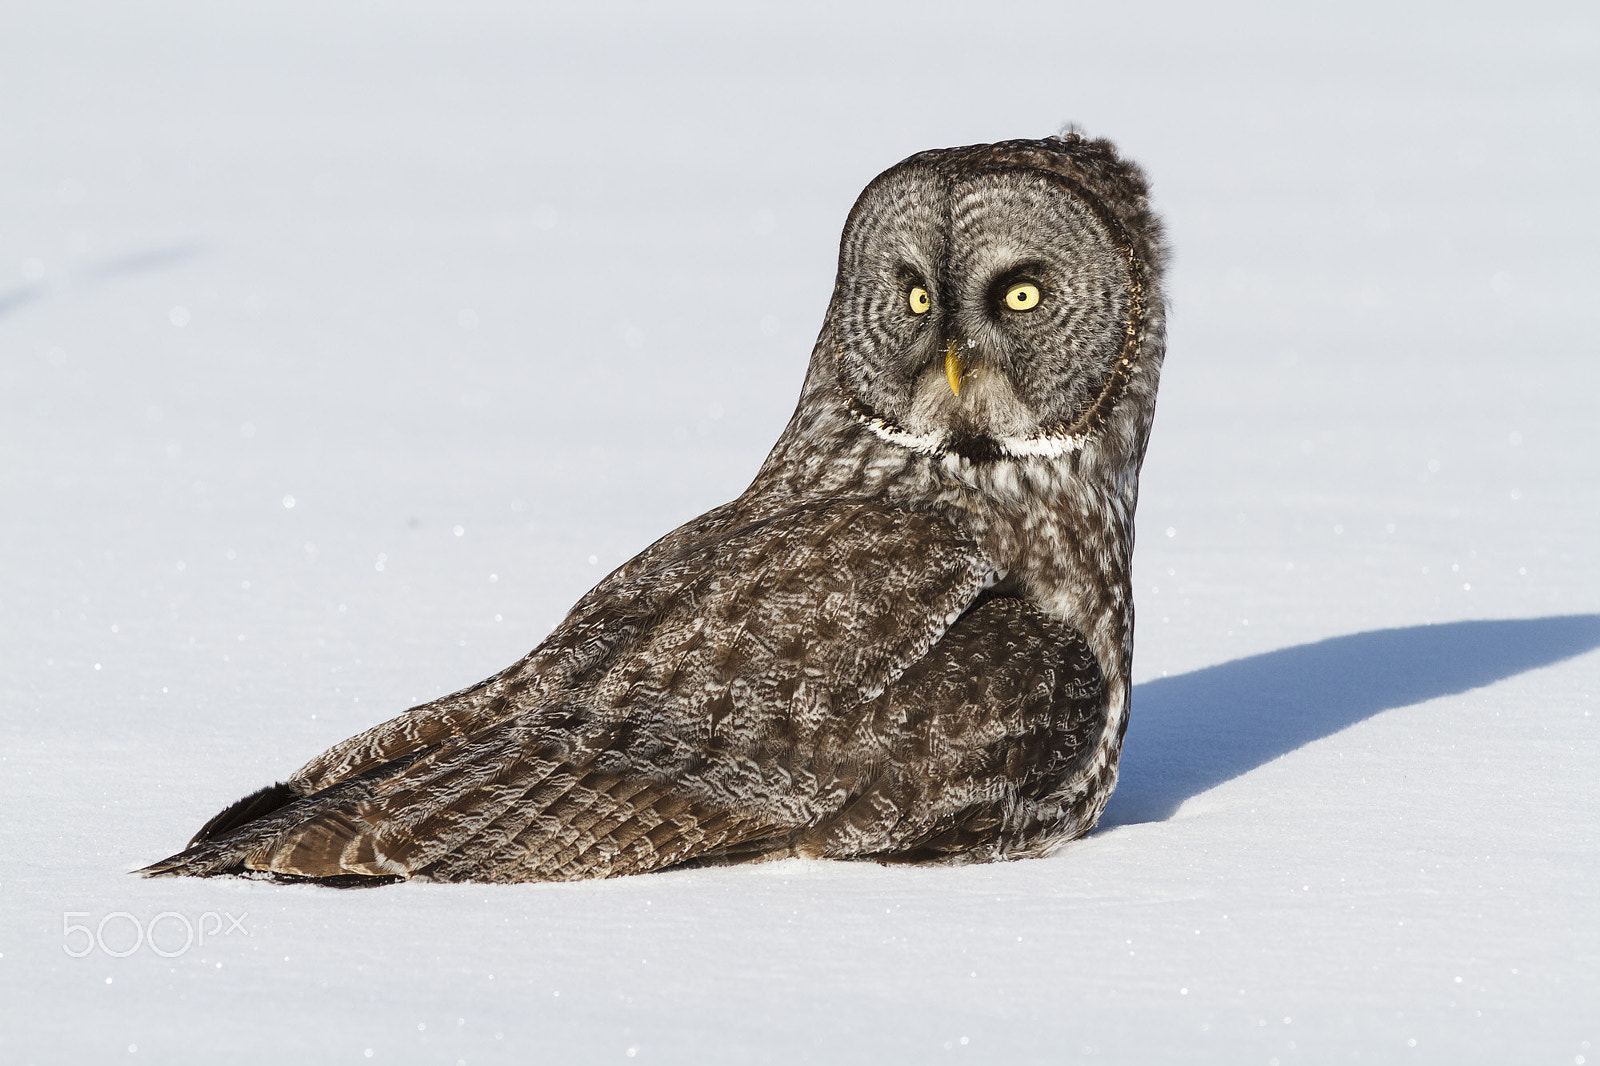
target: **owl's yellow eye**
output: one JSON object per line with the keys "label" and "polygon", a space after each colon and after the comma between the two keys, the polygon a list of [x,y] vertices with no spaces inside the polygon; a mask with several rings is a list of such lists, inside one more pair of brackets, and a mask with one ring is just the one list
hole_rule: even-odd
{"label": "owl's yellow eye", "polygon": [[929,293],[923,288],[919,286],[911,289],[908,295],[908,302],[912,313],[920,315],[929,311],[931,307],[931,299]]}
{"label": "owl's yellow eye", "polygon": [[1006,291],[1004,301],[1007,307],[1015,311],[1028,311],[1036,307],[1040,301],[1040,291],[1036,285],[1024,282],[1013,285]]}

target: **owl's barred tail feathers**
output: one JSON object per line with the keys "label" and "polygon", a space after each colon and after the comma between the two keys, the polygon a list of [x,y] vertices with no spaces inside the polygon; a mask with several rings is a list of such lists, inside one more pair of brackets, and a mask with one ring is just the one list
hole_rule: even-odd
{"label": "owl's barred tail feathers", "polygon": [[643,766],[665,755],[662,743],[618,724],[566,719],[566,734],[506,726],[469,740],[433,746],[306,795],[291,782],[266,788],[237,802],[207,823],[186,850],[139,871],[148,876],[209,876],[231,874],[354,887],[404,880],[457,881],[565,880],[646,872],[750,846],[772,834],[772,827],[725,809],[710,809]]}
{"label": "owl's barred tail feathers", "polygon": [[[373,777],[393,775],[397,768],[388,765],[320,792],[308,793],[285,781],[268,786],[235,802],[206,822],[183,851],[137,871],[146,876],[211,876],[225,874],[248,874],[255,871],[297,879],[312,879],[339,886],[386,883],[398,879],[395,875],[367,876],[339,868],[336,864],[315,865],[303,873],[275,869],[271,860],[288,845],[301,843],[300,832],[323,816],[333,814],[341,804],[350,802]],[[402,761],[407,765],[416,760],[409,758]]]}

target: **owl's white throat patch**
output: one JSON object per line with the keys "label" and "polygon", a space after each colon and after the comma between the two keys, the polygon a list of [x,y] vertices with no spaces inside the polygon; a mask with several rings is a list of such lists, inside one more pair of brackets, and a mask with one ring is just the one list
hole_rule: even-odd
{"label": "owl's white throat patch", "polygon": [[968,372],[959,397],[952,393],[942,367],[931,364],[918,378],[909,408],[900,422],[888,420],[848,393],[848,406],[854,418],[885,441],[923,455],[941,459],[954,458],[978,464],[1001,459],[1056,458],[1081,450],[1085,437],[1058,426],[1040,429],[1035,414],[1019,399],[1005,374],[979,363]]}
{"label": "owl's white throat patch", "polygon": [[982,462],[995,459],[1058,458],[1080,451],[1084,444],[1084,436],[1080,434],[1053,434],[1048,431],[1029,436],[987,436],[962,439],[948,432],[922,434],[910,432],[853,404],[851,410],[854,417],[884,441],[933,458],[959,457],[974,462]]}

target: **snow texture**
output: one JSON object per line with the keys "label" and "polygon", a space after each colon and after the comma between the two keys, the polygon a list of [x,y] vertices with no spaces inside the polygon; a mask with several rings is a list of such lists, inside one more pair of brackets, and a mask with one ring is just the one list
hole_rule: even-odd
{"label": "snow texture", "polygon": [[[1600,1063],[1600,574],[1594,562],[1600,513],[1600,207],[1600,17],[1590,5],[817,7],[228,4],[8,4],[0,23],[0,895],[0,1058],[7,1062],[837,1062]],[[357,893],[229,880],[141,880],[126,872],[174,851],[210,814],[356,730],[500,669],[532,646],[596,578],[666,530],[741,490],[786,419],[827,300],[844,213],[868,178],[917,149],[1046,133],[1070,118],[1147,166],[1176,251],[1170,350],[1139,514],[1137,686],[1120,785],[1099,831],[1048,859],[950,870],[791,861],[555,887],[402,886]]]}

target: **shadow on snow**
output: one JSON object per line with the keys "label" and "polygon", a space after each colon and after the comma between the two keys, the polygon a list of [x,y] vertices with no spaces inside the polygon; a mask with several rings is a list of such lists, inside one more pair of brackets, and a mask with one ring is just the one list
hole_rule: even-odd
{"label": "shadow on snow", "polygon": [[1186,800],[1294,750],[1382,712],[1481,687],[1600,647],[1600,613],[1519,620],[1469,621],[1364,632],[1265,653],[1136,686],[1119,783],[1102,820],[1101,828],[1167,819]]}

